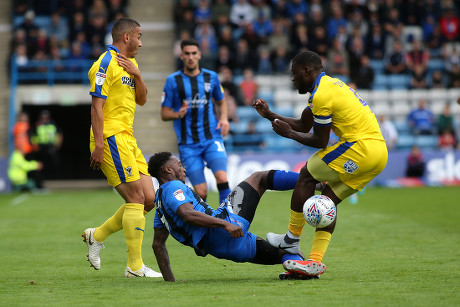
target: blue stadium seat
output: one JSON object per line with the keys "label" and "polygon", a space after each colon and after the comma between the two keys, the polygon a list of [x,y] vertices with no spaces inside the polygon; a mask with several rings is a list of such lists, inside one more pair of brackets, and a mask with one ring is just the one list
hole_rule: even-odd
{"label": "blue stadium seat", "polygon": [[415,137],[415,145],[416,145],[423,149],[434,149],[437,147],[438,143],[438,137],[434,135],[420,135]]}
{"label": "blue stadium seat", "polygon": [[258,119],[260,116],[254,108],[247,106],[239,106],[236,111],[237,113],[237,115],[240,121],[249,121]]}
{"label": "blue stadium seat", "polygon": [[384,72],[384,64],[382,60],[371,60],[370,62],[370,66],[374,71],[374,75],[381,74]]}
{"label": "blue stadium seat", "polygon": [[384,74],[380,73],[375,75],[374,81],[372,85],[372,89],[374,90],[378,90],[387,89],[387,76]]}
{"label": "blue stadium seat", "polygon": [[415,144],[414,140],[414,136],[410,134],[402,134],[398,136],[397,145],[396,143],[397,148],[402,149],[407,149],[411,147]]}
{"label": "blue stadium seat", "polygon": [[409,84],[409,77],[405,74],[391,74],[393,75],[388,75],[387,79],[388,85],[391,89],[404,89],[408,88]]}
{"label": "blue stadium seat", "polygon": [[272,125],[270,121],[264,118],[262,118],[256,122],[255,127],[256,133],[264,134],[269,133],[274,133],[273,130]]}
{"label": "blue stadium seat", "polygon": [[241,120],[238,122],[231,122],[230,125],[230,131],[234,134],[242,134],[247,132],[248,130],[249,122],[245,120]]}

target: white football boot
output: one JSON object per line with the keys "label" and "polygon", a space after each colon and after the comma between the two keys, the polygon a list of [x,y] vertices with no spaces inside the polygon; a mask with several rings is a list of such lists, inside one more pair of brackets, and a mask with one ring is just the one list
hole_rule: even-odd
{"label": "white football boot", "polygon": [[290,238],[287,234],[277,234],[269,232],[266,236],[267,241],[273,246],[277,248],[280,248],[291,254],[300,254],[299,243],[299,239],[294,239]]}
{"label": "white football boot", "polygon": [[283,264],[283,266],[288,272],[299,275],[308,276],[317,276],[324,273],[326,270],[326,265],[320,262],[311,260],[304,261],[296,260],[286,260]]}
{"label": "white football boot", "polygon": [[101,242],[96,241],[94,238],[94,234],[95,228],[87,228],[84,232],[82,236],[83,237],[83,241],[86,242],[88,249],[87,259],[92,267],[97,270],[101,269],[100,251],[104,248],[104,244]]}
{"label": "white football boot", "polygon": [[162,274],[144,265],[143,263],[142,268],[136,271],[132,271],[129,267],[126,267],[125,273],[125,277],[129,278],[134,277],[162,277]]}

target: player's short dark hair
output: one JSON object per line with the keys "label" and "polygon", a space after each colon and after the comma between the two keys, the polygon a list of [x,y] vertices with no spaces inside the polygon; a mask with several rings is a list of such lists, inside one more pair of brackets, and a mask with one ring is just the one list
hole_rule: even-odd
{"label": "player's short dark hair", "polygon": [[140,27],[140,24],[136,21],[132,19],[128,18],[121,18],[117,20],[116,20],[112,28],[112,33],[111,31],[113,42],[117,42],[120,41],[125,33],[132,33],[135,29],[136,27]]}
{"label": "player's short dark hair", "polygon": [[182,51],[184,47],[189,46],[195,46],[199,49],[200,49],[200,45],[199,42],[194,39],[184,39],[186,40],[182,40],[180,46]]}
{"label": "player's short dark hair", "polygon": [[323,68],[321,57],[316,53],[312,51],[306,51],[300,53],[295,56],[292,62],[293,65],[297,65],[306,66],[310,67],[315,70],[322,70]]}
{"label": "player's short dark hair", "polygon": [[159,173],[163,165],[172,157],[172,153],[170,152],[159,152],[150,157],[148,163],[148,171],[151,176],[158,178]]}

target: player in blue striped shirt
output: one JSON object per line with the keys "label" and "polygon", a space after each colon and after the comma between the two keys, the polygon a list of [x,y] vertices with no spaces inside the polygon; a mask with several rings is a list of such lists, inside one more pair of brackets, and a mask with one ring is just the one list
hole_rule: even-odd
{"label": "player in blue striped shirt", "polygon": [[[230,193],[227,176],[227,157],[222,137],[228,134],[229,128],[227,113],[227,105],[224,97],[223,90],[216,73],[200,67],[199,62],[201,55],[199,43],[194,40],[183,40],[181,44],[181,53],[180,58],[184,64],[184,69],[171,74],[166,81],[162,95],[161,106],[161,116],[164,121],[174,120],[174,131],[177,136],[180,157],[188,171],[187,175],[196,191],[201,198],[206,199],[207,193],[207,186],[204,173],[204,167],[210,168],[216,179],[220,202]],[[215,111],[217,105],[218,113],[217,117]]]}

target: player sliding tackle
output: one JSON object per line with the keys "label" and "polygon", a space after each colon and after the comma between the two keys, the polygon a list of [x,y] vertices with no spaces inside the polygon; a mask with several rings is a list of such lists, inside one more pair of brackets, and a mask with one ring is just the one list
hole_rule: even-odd
{"label": "player sliding tackle", "polygon": [[[305,222],[302,212],[303,205],[307,199],[314,195],[316,183],[327,182],[321,194],[328,196],[337,205],[345,198],[364,188],[367,184],[383,170],[386,164],[388,155],[387,148],[376,119],[366,102],[351,88],[338,79],[325,75],[319,54],[309,51],[298,54],[293,60],[291,70],[293,83],[300,94],[310,93],[308,104],[299,119],[289,118],[281,116],[272,112],[265,101],[261,99],[254,99],[253,106],[261,116],[270,120],[274,131],[281,136],[292,139],[307,146],[321,148],[308,161],[301,171],[291,199],[291,209],[287,234],[267,233],[267,240],[272,246],[279,247],[293,254],[299,253],[299,241]],[[314,236],[311,250],[308,259],[314,261],[321,262],[328,246],[336,224],[336,220],[330,225],[324,228],[317,228]],[[334,145],[327,147],[331,128],[341,140]],[[313,133],[309,132],[313,126]]]}
{"label": "player sliding tackle", "polygon": [[194,249],[197,255],[205,257],[208,253],[218,258],[226,259],[236,262],[248,262],[267,265],[282,264],[288,272],[280,274],[280,279],[311,279],[323,273],[327,269],[322,263],[313,261],[305,261],[301,255],[289,253],[282,249],[272,246],[266,241],[248,231],[260,199],[266,189],[277,190],[286,190],[294,188],[298,177],[298,173],[276,170],[256,172],[239,184],[222,203],[217,209],[213,209],[185,184],[186,175],[185,170],[180,161],[169,152],[160,152],[151,157],[148,163],[148,169],[150,174],[158,179],[160,186],[157,192],[155,201],[156,211],[154,223],[154,232],[153,249],[160,269],[165,281],[175,281],[165,243],[170,233],[177,241]]}

